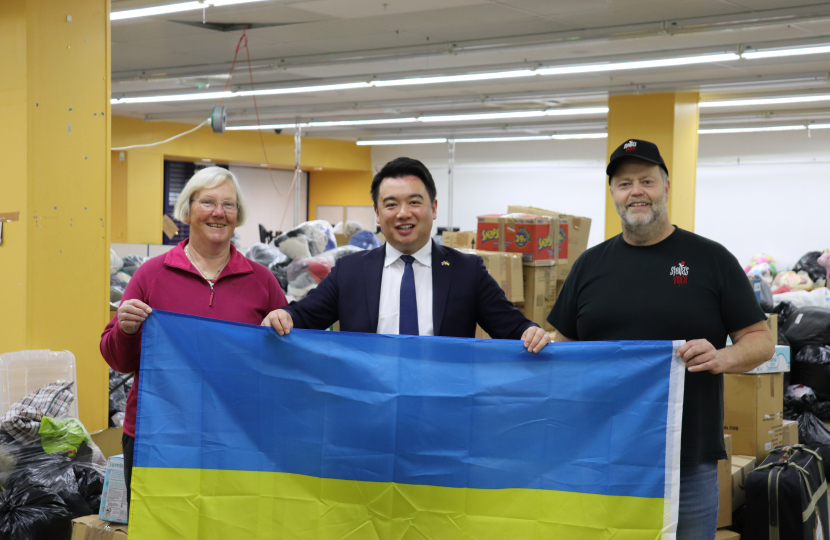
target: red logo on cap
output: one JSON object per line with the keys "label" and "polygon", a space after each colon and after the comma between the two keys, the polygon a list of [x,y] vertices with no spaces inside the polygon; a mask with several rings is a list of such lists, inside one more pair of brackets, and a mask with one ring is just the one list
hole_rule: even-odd
{"label": "red logo on cap", "polygon": [[624,148],[626,152],[630,152],[631,151],[636,150],[637,142],[633,140],[631,140],[626,143],[625,142]]}

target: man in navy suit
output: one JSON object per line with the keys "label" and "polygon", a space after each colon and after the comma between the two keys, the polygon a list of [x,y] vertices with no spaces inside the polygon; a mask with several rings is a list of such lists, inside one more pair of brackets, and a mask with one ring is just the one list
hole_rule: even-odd
{"label": "man in navy suit", "polygon": [[291,328],[326,329],[339,319],[341,331],[432,336],[474,337],[477,323],[491,336],[498,339],[521,339],[530,352],[539,352],[550,340],[548,333],[526,318],[506,298],[502,290],[486,269],[481,258],[438,245],[430,239],[433,222],[437,215],[436,189],[431,174],[421,162],[408,158],[398,158],[388,163],[373,179],[371,193],[378,222],[387,241],[383,247],[342,257],[326,279],[304,299],[269,314],[262,324],[271,325],[282,335],[289,333]]}

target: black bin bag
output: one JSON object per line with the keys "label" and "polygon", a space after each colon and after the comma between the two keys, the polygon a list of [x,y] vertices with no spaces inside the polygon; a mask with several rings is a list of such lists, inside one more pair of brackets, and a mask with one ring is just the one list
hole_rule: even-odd
{"label": "black bin bag", "polygon": [[830,345],[830,308],[815,306],[806,306],[798,309],[787,318],[785,337],[791,348],[791,353],[796,356],[804,346],[811,345]]}
{"label": "black bin bag", "polygon": [[830,400],[830,346],[805,345],[792,360],[791,373],[791,383],[804,385],[811,387],[818,397],[824,401]]}
{"label": "black bin bag", "polygon": [[59,495],[34,487],[28,487],[18,486],[0,493],[0,540],[70,540],[72,533],[71,517],[64,501]]}
{"label": "black bin bag", "polygon": [[796,272],[805,271],[813,282],[826,278],[827,272],[826,268],[819,264],[818,260],[821,256],[823,252],[817,251],[809,252],[802,256],[794,266],[792,270]]}

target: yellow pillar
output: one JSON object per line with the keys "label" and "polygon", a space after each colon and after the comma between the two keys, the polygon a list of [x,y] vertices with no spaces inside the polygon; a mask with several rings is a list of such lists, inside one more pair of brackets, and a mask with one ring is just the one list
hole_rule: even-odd
{"label": "yellow pillar", "polygon": [[19,213],[19,221],[3,223],[0,251],[0,353],[29,349],[70,350],[76,358],[78,404],[81,419],[89,431],[105,428],[108,405],[108,370],[99,352],[99,337],[108,318],[109,281],[110,63],[109,0],[1,0],[0,5],[0,111],[5,124],[0,132],[0,155],[6,171],[0,177],[0,214]]}
{"label": "yellow pillar", "polygon": [[[678,92],[657,94],[609,96],[607,158],[621,144],[630,139],[648,140],[656,144],[668,168],[671,185],[668,204],[669,215],[672,223],[688,231],[694,231],[696,167],[698,150],[699,92]],[[610,193],[606,191],[605,239],[611,238],[621,232],[620,218],[615,209]]]}

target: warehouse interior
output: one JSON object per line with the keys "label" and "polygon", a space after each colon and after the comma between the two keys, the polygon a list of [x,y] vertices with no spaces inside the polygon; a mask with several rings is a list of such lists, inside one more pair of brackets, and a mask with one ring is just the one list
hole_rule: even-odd
{"label": "warehouse interior", "polygon": [[[115,314],[132,273],[151,256],[163,256],[188,234],[172,211],[182,184],[205,167],[226,167],[238,180],[247,201],[247,222],[236,228],[235,249],[266,266],[291,262],[278,249],[280,235],[319,219],[337,246],[347,245],[346,222],[356,222],[374,234],[380,232],[370,190],[373,176],[394,158],[407,157],[422,161],[435,179],[437,211],[431,235],[446,247],[481,250],[481,216],[535,212],[550,219],[550,233],[570,223],[571,253],[547,269],[546,291],[533,311],[519,255],[512,285],[502,271],[507,298],[555,338],[547,317],[578,254],[622,233],[605,171],[613,151],[630,138],[657,143],[672,183],[667,205],[672,225],[720,243],[736,259],[757,291],[765,287],[769,327],[784,367],[748,375],[725,375],[725,434],[731,420],[728,392],[744,392],[745,377],[769,377],[772,402],[759,392],[755,409],[735,417],[776,416],[776,426],[746,442],[733,432],[726,444],[731,460],[722,460],[718,539],[738,539],[747,516],[741,502],[743,478],[777,446],[805,442],[798,397],[787,394],[789,384],[812,386],[818,403],[815,422],[830,422],[830,385],[815,371],[818,364],[830,374],[830,291],[819,261],[830,249],[830,3],[793,0],[199,0],[4,0],[0,5],[1,50],[0,109],[6,124],[0,138],[6,171],[0,184],[0,356],[0,401],[6,412],[21,396],[8,394],[24,377],[2,363],[22,361],[17,352],[71,351],[75,414],[89,433],[98,432],[120,454],[119,419],[112,416],[113,385],[132,385],[109,368],[101,353],[102,331]],[[809,361],[796,356],[802,342],[785,343],[797,309],[819,310]],[[272,270],[289,300],[302,298],[321,281],[292,287]]]}

